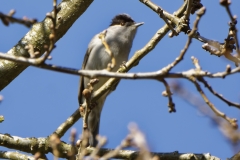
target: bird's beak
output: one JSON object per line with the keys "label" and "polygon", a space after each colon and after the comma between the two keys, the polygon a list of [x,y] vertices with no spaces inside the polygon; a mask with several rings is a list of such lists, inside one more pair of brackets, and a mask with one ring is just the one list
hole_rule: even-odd
{"label": "bird's beak", "polygon": [[135,23],[134,26],[138,27],[144,24],[144,22],[139,22],[141,23]]}

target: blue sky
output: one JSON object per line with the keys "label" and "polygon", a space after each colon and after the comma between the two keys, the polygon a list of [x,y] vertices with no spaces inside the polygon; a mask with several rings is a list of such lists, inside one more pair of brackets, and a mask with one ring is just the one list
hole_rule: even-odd
{"label": "blue sky", "polygon": [[[209,119],[201,114],[195,107],[190,105],[176,95],[172,95],[178,112],[168,114],[168,99],[161,95],[164,88],[163,84],[152,80],[122,80],[116,90],[107,99],[101,117],[100,134],[108,137],[108,143],[105,147],[115,148],[128,133],[127,127],[130,122],[136,122],[141,130],[145,133],[151,151],[158,152],[172,152],[177,150],[182,153],[209,153],[223,159],[230,158],[234,153],[231,146],[221,133],[217,127],[213,125]],[[4,97],[4,101],[0,104],[0,115],[4,115],[5,121],[0,124],[1,133],[8,133],[14,136],[27,137],[44,137],[50,134],[78,108],[77,98],[79,77],[77,76],[49,71],[33,67],[29,67],[17,77],[17,78],[0,93]],[[93,36],[108,27],[112,18],[118,13],[128,13],[137,22],[146,23],[140,27],[134,41],[130,56],[136,51],[144,46],[164,23],[153,11],[137,0],[106,0],[104,1],[94,1],[88,9],[74,24],[62,39],[57,42],[57,47],[52,53],[53,58],[49,63],[74,68],[80,68],[89,42]],[[129,72],[139,72],[156,71],[170,63],[178,56],[188,37],[182,33],[177,37],[166,37],[134,68]],[[222,42],[227,35],[229,18],[224,8],[219,5],[219,1],[202,0],[202,4],[207,8],[206,14],[202,18],[199,25],[199,32],[205,37]],[[234,64],[222,57],[212,56],[201,48],[202,44],[194,39],[183,61],[171,71],[178,72],[189,70],[194,67],[191,60],[192,55],[199,59],[202,69],[212,72],[224,71],[228,63],[234,68]],[[29,0],[3,0],[0,6],[0,11],[7,14],[11,8],[16,10],[16,17],[28,16],[42,21],[47,13],[52,10],[52,0],[37,1]],[[216,91],[222,94],[228,99],[240,103],[239,81],[240,77],[239,73],[223,79],[206,79]],[[6,52],[10,49],[27,33],[29,29],[16,23],[7,27],[0,24],[0,52]],[[210,100],[219,109],[231,117],[240,118],[239,109],[230,107],[212,95],[202,86]],[[164,9],[171,13],[178,9],[184,1],[161,1],[153,0]],[[236,15],[240,16],[240,1],[232,0],[231,11]],[[194,86],[186,80],[181,79],[180,82],[193,93],[198,94]],[[82,126],[81,120],[73,126],[80,135]],[[69,131],[61,140],[69,142]],[[191,15],[191,25],[196,17]],[[167,79],[168,83],[174,80]]]}

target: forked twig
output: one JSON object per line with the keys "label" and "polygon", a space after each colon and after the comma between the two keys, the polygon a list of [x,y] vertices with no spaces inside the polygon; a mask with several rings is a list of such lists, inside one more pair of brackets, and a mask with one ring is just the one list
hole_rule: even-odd
{"label": "forked twig", "polygon": [[236,50],[238,54],[239,59],[240,58],[240,54],[239,43],[238,39],[237,32],[238,31],[236,27],[237,21],[237,17],[232,15],[230,8],[231,1],[227,0],[220,0],[220,4],[224,6],[225,7],[228,14],[231,20],[230,25],[229,23],[230,27],[230,31],[232,31],[234,39],[235,39],[236,49]]}
{"label": "forked twig", "polygon": [[203,83],[206,88],[208,88],[209,91],[217,97],[223,101],[230,106],[233,106],[239,109],[240,109],[240,104],[232,102],[223,97],[222,95],[213,90],[213,89],[203,77],[198,77],[197,80]]}
{"label": "forked twig", "polygon": [[105,48],[105,51],[108,53],[111,58],[111,63],[108,64],[107,69],[109,71],[110,71],[115,67],[116,63],[115,57],[114,56],[111,50],[110,49],[110,48],[105,39],[106,33],[107,35],[107,30],[105,30],[99,34],[99,38],[100,38]]}
{"label": "forked twig", "polygon": [[38,21],[35,19],[29,19],[26,17],[21,18],[23,19],[13,17],[13,15],[17,12],[14,10],[10,10],[10,11],[7,15],[0,12],[0,20],[2,20],[3,24],[7,26],[10,24],[8,23],[17,23],[22,24],[29,28],[35,23]]}
{"label": "forked twig", "polygon": [[162,94],[164,96],[168,97],[168,99],[169,103],[168,104],[170,114],[172,112],[176,112],[175,105],[172,99],[172,93],[170,89],[170,87],[165,79],[161,79],[163,80],[160,80],[164,85],[166,89]]}

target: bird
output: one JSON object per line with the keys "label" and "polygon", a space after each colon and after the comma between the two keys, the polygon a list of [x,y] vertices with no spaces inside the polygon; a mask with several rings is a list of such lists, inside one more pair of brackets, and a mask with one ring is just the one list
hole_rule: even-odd
{"label": "bird", "polygon": [[[105,40],[111,51],[115,60],[115,67],[110,71],[116,72],[119,66],[128,60],[129,54],[132,47],[132,44],[139,26],[143,25],[143,22],[137,24],[128,14],[124,13],[125,14],[119,14],[114,17],[111,22],[108,28],[102,32],[101,32],[93,37],[88,46],[82,65],[82,69],[89,70],[103,70],[107,68],[109,63],[111,63],[111,56],[106,52],[106,48],[99,37],[99,34],[105,32]],[[100,118],[102,109],[107,96],[111,91],[100,97],[95,103],[94,107],[90,112],[88,116],[87,124],[89,133],[89,146],[95,147],[97,144],[96,136],[97,136],[99,132]],[[90,80],[88,77],[81,76],[80,79],[79,91],[78,98],[79,106],[84,103],[85,99],[82,95],[83,90],[86,88]],[[103,77],[98,77],[99,82],[94,85],[93,91],[95,91],[101,87],[109,78]]]}

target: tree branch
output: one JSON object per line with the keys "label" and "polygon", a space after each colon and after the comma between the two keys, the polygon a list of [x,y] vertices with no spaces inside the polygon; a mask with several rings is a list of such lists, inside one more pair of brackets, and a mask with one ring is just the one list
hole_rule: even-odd
{"label": "tree branch", "polygon": [[237,120],[235,118],[231,118],[229,117],[224,113],[218,110],[214,105],[207,97],[205,93],[203,91],[201,87],[196,80],[196,78],[192,77],[188,77],[188,81],[189,79],[195,86],[198,92],[199,92],[203,99],[210,108],[216,115],[217,116],[218,116],[224,119],[230,124],[234,127],[238,128],[236,126]]}
{"label": "tree branch", "polygon": [[[49,139],[47,138],[24,138],[13,136],[0,134],[0,145],[9,148],[13,149],[17,149],[21,151],[29,153],[33,153],[39,151],[40,151],[45,154],[53,151],[49,144]],[[215,158],[215,160],[220,160],[219,158],[212,156],[209,154],[203,154],[183,153],[173,152],[171,153],[150,153],[152,157],[153,156],[157,156],[162,160],[211,160]],[[140,153],[140,152],[128,150],[118,150],[120,151],[116,154],[115,154],[113,158],[120,159],[136,159]],[[58,148],[59,158],[69,158],[68,154],[69,152],[70,154],[72,145],[71,144],[67,144],[64,142],[60,142],[60,144]],[[98,155],[102,157],[104,155],[110,153],[108,152],[113,152],[113,149],[106,149],[103,148],[99,149]],[[89,155],[93,152],[94,152],[95,148],[91,147],[88,147],[84,150],[86,150],[87,155]],[[3,156],[7,156],[0,152],[0,157]]]}
{"label": "tree branch", "polygon": [[[0,151],[0,158],[4,159],[19,160],[35,160],[35,157],[29,156],[21,153],[10,151]],[[42,160],[44,159],[40,159],[40,158],[37,160]]]}
{"label": "tree branch", "polygon": [[3,24],[7,26],[10,24],[8,23],[18,23],[24,25],[29,28],[35,23],[38,21],[35,19],[29,19],[26,17],[21,18],[23,19],[13,17],[13,15],[17,12],[14,10],[10,10],[10,11],[7,15],[0,12],[0,20],[2,20]]}
{"label": "tree branch", "polygon": [[[32,28],[13,48],[9,50],[7,54],[10,55],[14,55],[18,56],[29,57],[29,54],[25,48],[25,46],[30,44],[34,46],[34,50],[39,52],[41,55],[45,52],[44,45],[48,45],[49,43],[49,38],[48,38],[51,32],[51,28],[52,22],[49,18],[45,18],[42,22],[34,24]],[[60,39],[67,31],[77,19],[82,14],[83,14],[88,7],[93,1],[94,0],[63,0],[58,6],[58,10],[56,26],[56,41]],[[27,65],[9,61],[5,60],[0,60],[0,77],[1,81],[0,86],[0,90],[1,90],[5,87],[15,78],[23,71],[29,66]]]}
{"label": "tree branch", "polygon": [[236,107],[236,108],[240,109],[240,104],[232,102],[223,97],[222,95],[213,90],[213,89],[203,77],[199,77],[198,80],[198,81],[202,82],[207,89],[214,95],[226,103],[227,105]]}
{"label": "tree branch", "polygon": [[[16,136],[12,136],[8,134],[0,134],[0,146],[3,146],[12,149],[14,149],[28,153],[34,154],[38,152],[46,154],[50,152],[53,153],[53,148],[51,148],[50,143],[49,137],[45,138],[44,137],[36,138],[33,137],[29,138],[23,138]],[[58,148],[57,148],[59,152],[59,157],[66,158],[68,157],[68,153],[71,152],[71,145],[64,143],[66,142],[61,142]]]}
{"label": "tree branch", "polygon": [[[214,160],[219,160],[221,159],[214,156],[211,156],[209,153],[205,154],[184,153],[178,153],[178,151],[174,151],[176,152],[166,153],[158,153],[150,152],[150,153],[152,157],[156,156],[161,160]],[[120,159],[126,159],[133,160],[137,158],[140,153],[138,151],[126,150],[120,150],[118,154],[113,157],[113,158]],[[103,148],[99,150],[99,156],[102,156],[114,150],[112,149],[105,149]],[[90,154],[95,149],[92,147],[88,147],[87,150],[88,154]]]}

